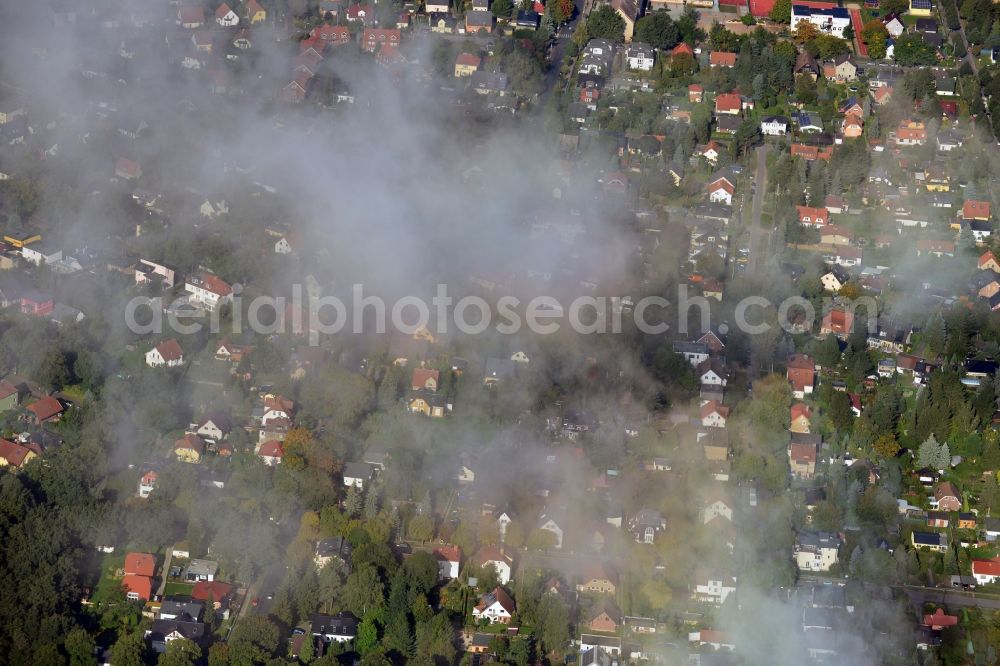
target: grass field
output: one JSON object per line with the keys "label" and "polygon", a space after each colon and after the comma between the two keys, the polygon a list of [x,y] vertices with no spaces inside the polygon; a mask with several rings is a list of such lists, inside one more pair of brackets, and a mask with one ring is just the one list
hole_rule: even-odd
{"label": "grass field", "polygon": [[121,578],[115,576],[116,570],[121,569],[124,565],[124,553],[111,553],[103,556],[100,563],[101,576],[91,598],[94,603],[101,603],[110,599],[113,592],[121,586]]}
{"label": "grass field", "polygon": [[177,582],[167,582],[164,591],[164,595],[179,595],[190,596],[194,586],[193,584]]}

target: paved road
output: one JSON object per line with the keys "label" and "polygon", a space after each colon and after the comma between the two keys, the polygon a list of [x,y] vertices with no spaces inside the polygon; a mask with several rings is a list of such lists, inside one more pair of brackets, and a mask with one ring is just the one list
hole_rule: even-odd
{"label": "paved road", "polygon": [[752,275],[756,270],[761,247],[760,238],[765,233],[761,226],[761,220],[767,187],[767,159],[768,145],[764,144],[756,148],[756,166],[753,181],[755,188],[751,211],[751,218],[747,227],[750,235],[749,242],[750,255],[747,267],[747,272]]}
{"label": "paved road", "polygon": [[910,586],[896,586],[905,592],[912,603],[920,609],[925,603],[933,603],[950,607],[976,607],[994,610],[1000,610],[1000,597],[993,596],[985,597],[980,593],[941,589]]}

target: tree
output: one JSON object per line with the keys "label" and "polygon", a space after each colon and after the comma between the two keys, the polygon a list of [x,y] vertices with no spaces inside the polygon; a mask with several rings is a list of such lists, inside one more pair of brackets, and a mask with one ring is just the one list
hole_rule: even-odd
{"label": "tree", "polygon": [[45,354],[38,372],[38,381],[48,387],[54,390],[60,389],[68,383],[70,379],[70,373],[67,365],[66,358],[61,350],[50,348]]}
{"label": "tree", "polygon": [[433,537],[434,533],[434,519],[429,515],[425,514],[421,514],[414,517],[410,522],[408,528],[408,532],[410,537],[418,541],[427,541]]}
{"label": "tree", "polygon": [[554,652],[560,655],[568,643],[570,637],[569,630],[569,616],[567,608],[560,598],[554,595],[545,595],[540,604],[539,613],[541,624],[539,635],[546,652]]}
{"label": "tree", "polygon": [[816,81],[811,75],[805,74],[800,74],[795,81],[795,95],[797,100],[802,104],[811,105],[816,103],[817,99],[817,86]]}
{"label": "tree", "polygon": [[877,438],[872,446],[877,455],[884,459],[888,459],[895,458],[898,454],[900,450],[900,446],[896,440],[895,435],[891,433],[884,433]]}
{"label": "tree", "polygon": [[769,13],[768,16],[771,20],[781,23],[788,24],[791,20],[791,12],[792,0],[776,0]]}
{"label": "tree", "polygon": [[849,24],[844,27],[843,33],[843,40],[853,40],[855,35],[854,34],[853,25]]}
{"label": "tree", "polygon": [[655,48],[662,50],[668,50],[676,46],[680,39],[679,29],[668,11],[655,11],[639,19],[635,27],[635,39],[649,44]]}
{"label": "tree", "polygon": [[76,628],[69,632],[66,637],[64,644],[65,650],[69,658],[69,662],[70,666],[92,666],[96,664],[95,652],[96,644],[92,636],[85,630],[81,628]]}
{"label": "tree", "polygon": [[166,651],[161,654],[157,662],[157,666],[194,666],[201,658],[201,648],[195,643],[188,639],[177,639],[167,643]]}
{"label": "tree", "polygon": [[919,33],[905,33],[896,38],[894,49],[894,58],[897,63],[904,66],[931,65],[936,64],[937,57],[935,48],[923,40]]}
{"label": "tree", "polygon": [[835,368],[839,363],[841,356],[840,344],[836,336],[830,333],[816,349],[815,355],[816,361],[822,368]]}
{"label": "tree", "polygon": [[514,8],[512,0],[494,0],[492,7],[494,14],[499,18],[510,18],[513,12]]}
{"label": "tree", "polygon": [[929,437],[919,446],[918,453],[917,464],[919,468],[946,469],[950,466],[950,452],[947,443],[942,444],[938,444],[935,436],[932,432]]}
{"label": "tree", "polygon": [[546,5],[547,13],[551,16],[553,21],[558,25],[567,22],[572,18],[575,11],[575,5],[573,0],[556,0]]}
{"label": "tree", "polygon": [[304,638],[302,645],[299,652],[299,661],[305,664],[310,664],[315,658],[315,638],[307,633]]}
{"label": "tree", "polygon": [[357,650],[363,656],[367,655],[372,652],[378,644],[378,628],[374,620],[370,615],[364,618],[359,626],[356,643]]}
{"label": "tree", "polygon": [[799,21],[793,34],[793,40],[796,44],[803,45],[816,39],[822,34],[816,25],[807,21]]}
{"label": "tree", "polygon": [[117,666],[144,666],[146,646],[142,630],[122,635],[112,647],[111,654],[111,662]]}
{"label": "tree", "polygon": [[610,5],[604,4],[598,9],[591,12],[586,24],[587,31],[591,38],[601,38],[620,43],[624,41],[625,21]]}
{"label": "tree", "polygon": [[350,517],[354,518],[359,516],[362,510],[364,501],[363,492],[353,485],[348,490],[344,502],[344,512]]}
{"label": "tree", "polygon": [[300,427],[296,427],[289,431],[286,435],[283,445],[285,453],[282,463],[292,470],[302,470],[306,465],[306,456],[308,447],[312,444],[312,437],[310,433],[307,429]]}
{"label": "tree", "polygon": [[357,566],[348,577],[345,587],[343,599],[347,609],[359,617],[363,617],[372,610],[381,607],[384,601],[384,586],[375,567],[369,563],[361,566]]}
{"label": "tree", "polygon": [[737,128],[734,143],[738,155],[743,155],[747,153],[749,149],[758,143],[761,137],[758,123],[752,120],[746,120]]}

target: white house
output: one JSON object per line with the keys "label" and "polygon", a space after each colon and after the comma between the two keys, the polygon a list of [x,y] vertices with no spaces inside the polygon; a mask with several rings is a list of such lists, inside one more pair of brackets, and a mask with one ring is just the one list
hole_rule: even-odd
{"label": "white house", "polygon": [[433,554],[438,564],[439,575],[439,579],[444,580],[450,580],[458,578],[460,572],[461,550],[458,546],[449,545],[439,547],[434,550]]}
{"label": "white house", "polygon": [[174,339],[169,339],[159,344],[145,354],[145,362],[147,366],[156,368],[161,367],[177,367],[183,365],[184,361],[183,356],[183,351],[178,342]]}
{"label": "white house", "polygon": [[767,136],[783,136],[787,134],[789,122],[788,118],[781,116],[767,116],[761,120],[761,132]]}
{"label": "white house", "polygon": [[702,523],[707,524],[716,518],[724,518],[729,521],[732,521],[733,511],[731,503],[726,500],[721,498],[717,498],[708,503],[701,511]]}
{"label": "white house", "polygon": [[313,638],[319,638],[328,644],[333,642],[342,643],[350,642],[356,638],[358,622],[355,617],[347,613],[341,613],[332,616],[315,614],[310,616],[310,625]]}
{"label": "white house", "polygon": [[274,467],[281,464],[285,453],[282,442],[272,439],[260,443],[257,449],[256,453],[267,466]]}
{"label": "white house", "polygon": [[492,566],[496,573],[501,584],[506,584],[511,580],[513,560],[511,556],[497,548],[492,546],[484,546],[477,552],[475,560],[481,567]]}
{"label": "white house", "polygon": [[708,572],[696,573],[694,598],[700,601],[705,601],[721,605],[725,602],[729,595],[736,591],[736,580],[734,576]]}
{"label": "white house", "polygon": [[295,250],[290,238],[286,235],[281,237],[275,244],[274,249],[275,253],[285,255],[293,253]]}
{"label": "white house", "polygon": [[540,519],[539,529],[552,533],[555,537],[555,542],[554,547],[559,550],[562,546],[563,534],[563,530],[554,517],[547,515],[543,513]]}
{"label": "white house", "polygon": [[473,610],[473,616],[475,620],[487,619],[491,624],[496,623],[508,624],[515,612],[515,603],[501,587],[497,587],[493,591],[483,595]]}
{"label": "white house", "polygon": [[735,189],[733,185],[726,178],[720,178],[709,185],[709,200],[714,203],[723,203],[732,206],[732,199]]}
{"label": "white house", "polygon": [[800,22],[805,21],[814,24],[821,32],[842,38],[844,30],[851,22],[850,14],[847,9],[839,7],[820,8],[792,3],[792,7],[790,28],[793,33]]}
{"label": "white house", "polygon": [[44,244],[38,243],[22,247],[21,252],[22,257],[27,261],[37,266],[44,264],[51,264],[62,260],[63,256],[62,250],[57,249],[50,247],[46,247]]}
{"label": "white house", "polygon": [[507,528],[513,520],[511,515],[505,511],[501,511],[496,520],[496,524],[497,524],[501,541],[503,541],[506,535]]}
{"label": "white house", "polygon": [[721,404],[714,400],[709,400],[701,407],[700,416],[700,422],[703,427],[725,428],[727,421],[729,412],[729,408]]}
{"label": "white house", "polygon": [[174,287],[176,273],[174,269],[166,265],[155,262],[145,259],[140,259],[139,263],[136,267],[134,277],[136,284],[143,284],[151,282],[154,280],[159,280],[165,288],[169,289]]}
{"label": "white house", "polygon": [[239,16],[232,10],[228,4],[224,3],[216,9],[216,21],[219,26],[226,27],[232,27],[239,24]]}
{"label": "white house", "polygon": [[709,350],[707,344],[698,342],[682,341],[673,341],[673,353],[682,355],[693,367],[697,367],[703,362],[709,358]]}
{"label": "white house", "polygon": [[838,535],[828,532],[804,532],[797,535],[794,550],[794,558],[799,569],[803,571],[817,571],[824,572],[829,571],[832,566],[837,563],[840,544],[840,539]]}
{"label": "white house", "polygon": [[1000,560],[996,559],[990,560],[973,560],[972,565],[972,573],[978,585],[985,585],[995,583],[1000,577]]}
{"label": "white house", "polygon": [[629,69],[644,71],[650,71],[653,67],[655,63],[655,50],[650,46],[644,43],[638,42],[633,42],[627,47],[626,56]]}
{"label": "white house", "polygon": [[353,486],[360,490],[364,490],[364,485],[369,482],[374,478],[374,467],[368,463],[350,462],[345,464],[343,472],[344,485],[348,487]]}
{"label": "white house", "polygon": [[233,290],[230,285],[214,274],[206,272],[200,272],[188,278],[185,284],[185,290],[189,295],[189,299],[193,302],[200,304],[209,310],[215,310],[232,299]]}

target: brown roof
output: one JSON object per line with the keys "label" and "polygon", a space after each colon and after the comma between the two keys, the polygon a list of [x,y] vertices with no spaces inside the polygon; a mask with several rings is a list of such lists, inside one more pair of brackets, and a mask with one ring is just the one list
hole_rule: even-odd
{"label": "brown roof", "polygon": [[0,459],[6,460],[8,465],[15,468],[19,467],[24,463],[25,459],[30,451],[30,449],[20,444],[4,439],[0,439]]}
{"label": "brown roof", "polygon": [[713,51],[710,55],[710,66],[716,66],[733,67],[735,66],[737,54],[731,52]]}
{"label": "brown roof", "polygon": [[190,449],[196,451],[199,455],[204,453],[205,447],[203,440],[198,435],[191,433],[187,433],[181,438],[175,441],[174,450]]}
{"label": "brown roof", "polygon": [[133,574],[143,576],[152,577],[155,573],[155,568],[156,560],[154,555],[148,553],[132,552],[128,552],[125,557],[124,570],[126,574]]}
{"label": "brown roof", "polygon": [[157,345],[156,349],[165,362],[169,362],[179,360],[183,357],[183,351],[176,339],[169,339]]}
{"label": "brown roof", "polygon": [[481,597],[479,602],[476,607],[478,610],[483,611],[495,602],[499,602],[502,607],[512,616],[515,612],[515,603],[502,587],[497,586],[491,593],[486,594]]}
{"label": "brown roof", "polygon": [[464,53],[459,54],[456,60],[456,64],[478,68],[481,63],[481,59],[478,55],[462,52]]}
{"label": "brown roof", "polygon": [[55,398],[51,396],[46,396],[28,406],[28,410],[34,414],[36,420],[40,422],[48,420],[61,413],[64,409],[62,404]]}
{"label": "brown roof", "polygon": [[790,445],[789,454],[791,460],[800,463],[815,463],[817,456],[817,447],[811,443],[795,442]]}
{"label": "brown roof", "polygon": [[935,489],[935,498],[939,501],[944,498],[950,497],[959,498],[962,498],[956,486],[951,481],[946,481],[939,484]]}
{"label": "brown roof", "polygon": [[701,418],[703,419],[708,417],[713,413],[717,413],[724,418],[728,418],[729,412],[730,412],[729,408],[714,400],[711,400],[701,407]]}

